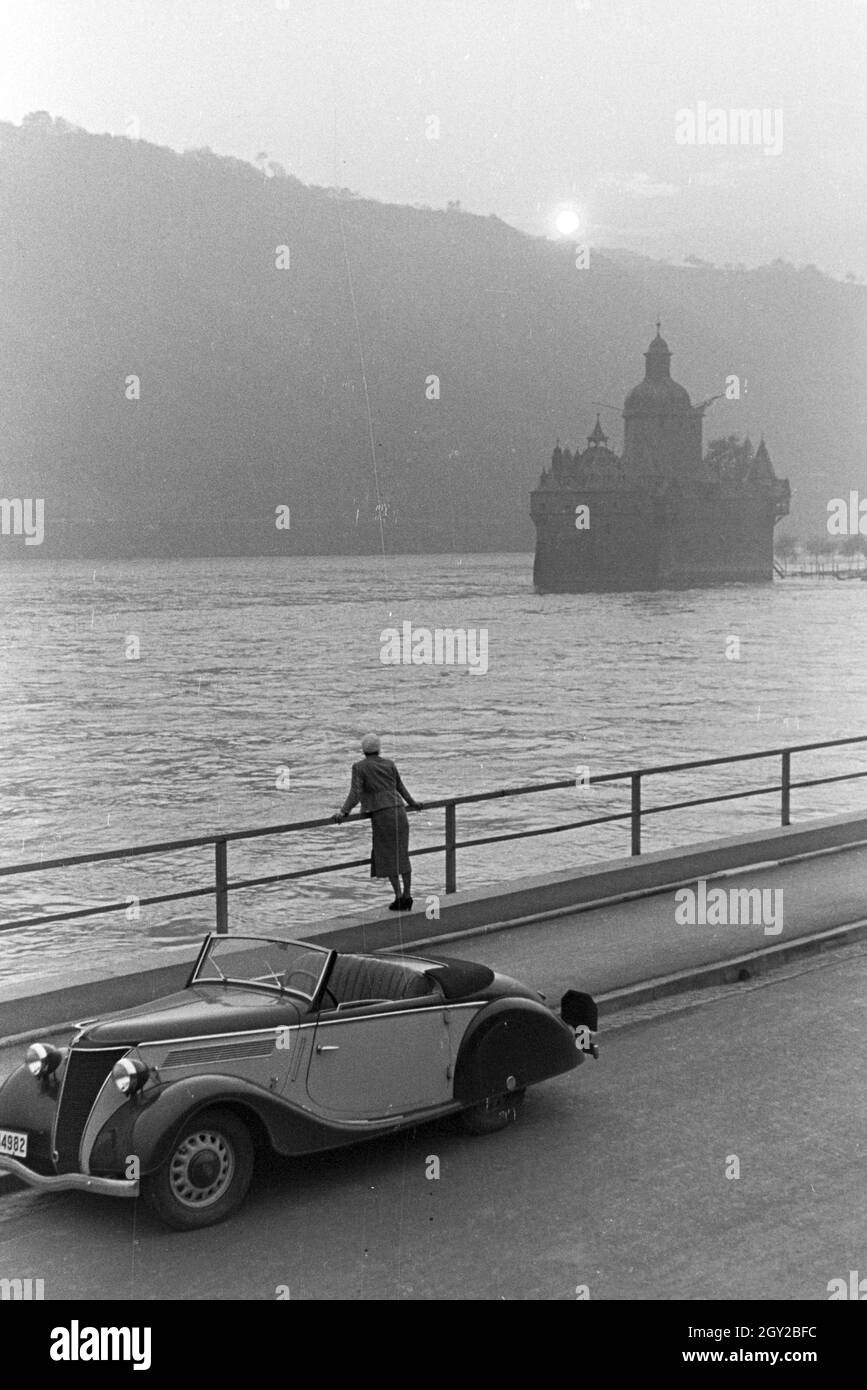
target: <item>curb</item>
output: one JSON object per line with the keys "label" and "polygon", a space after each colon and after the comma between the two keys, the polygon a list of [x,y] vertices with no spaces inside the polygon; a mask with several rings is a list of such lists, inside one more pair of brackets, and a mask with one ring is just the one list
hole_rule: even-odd
{"label": "curb", "polygon": [[[622,987],[596,996],[601,1018],[615,1017],[620,1013],[659,999],[721,985],[744,983],[802,956],[819,954],[867,938],[867,918],[799,938],[789,943],[772,945],[734,957]],[[26,1042],[63,1031],[64,1025],[0,1039],[3,1046]],[[29,1189],[27,1185],[11,1174],[0,1173],[0,1197]],[[67,1024],[64,1030],[69,1032],[75,1025]]]}
{"label": "curb", "polygon": [[796,939],[789,943],[772,945],[733,957],[617,989],[596,996],[601,1016],[612,1016],[622,1011],[670,996],[716,986],[744,983],[802,956],[818,954],[867,938],[867,918]]}

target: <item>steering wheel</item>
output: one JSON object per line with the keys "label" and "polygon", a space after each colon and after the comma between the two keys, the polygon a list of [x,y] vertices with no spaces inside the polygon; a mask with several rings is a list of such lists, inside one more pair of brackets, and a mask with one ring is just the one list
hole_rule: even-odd
{"label": "steering wheel", "polygon": [[300,969],[290,969],[285,972],[282,981],[282,985],[284,989],[292,990],[293,986],[289,981],[293,981],[299,977],[303,977],[311,982],[312,986],[310,990],[295,989],[295,993],[301,993],[311,995],[314,993],[318,980],[318,975],[306,970]]}
{"label": "steering wheel", "polygon": [[[288,970],[284,975],[282,983],[284,988],[291,990],[293,986],[288,982],[298,977],[304,977],[312,982],[312,991],[296,991],[303,993],[309,993],[311,997],[316,988],[319,976],[309,971],[298,969]],[[326,986],[323,991],[323,995],[329,995],[335,1008],[338,1006],[338,1001],[330,989]]]}

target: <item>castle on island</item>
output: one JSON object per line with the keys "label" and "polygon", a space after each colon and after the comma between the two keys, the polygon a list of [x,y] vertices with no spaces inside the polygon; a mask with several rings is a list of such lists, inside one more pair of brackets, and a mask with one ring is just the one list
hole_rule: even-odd
{"label": "castle on island", "polygon": [[598,415],[584,451],[555,447],[550,468],[544,470],[530,500],[537,536],[533,583],[539,592],[598,592],[706,586],[735,582],[770,582],[773,578],[773,535],[775,523],[789,512],[789,481],[777,477],[763,439],[754,452],[748,440],[736,467],[724,467],[703,455],[702,421],[710,400],[693,407],[688,392],[670,377],[671,351],[658,330],[645,355],[645,378],[627,394],[624,405],[624,445],[620,457],[610,449]]}

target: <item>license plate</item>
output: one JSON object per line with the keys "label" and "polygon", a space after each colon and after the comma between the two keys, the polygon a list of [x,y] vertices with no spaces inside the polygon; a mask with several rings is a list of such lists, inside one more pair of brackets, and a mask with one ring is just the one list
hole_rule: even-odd
{"label": "license plate", "polygon": [[27,1157],[28,1135],[22,1132],[0,1129],[0,1155],[5,1155],[20,1159]]}

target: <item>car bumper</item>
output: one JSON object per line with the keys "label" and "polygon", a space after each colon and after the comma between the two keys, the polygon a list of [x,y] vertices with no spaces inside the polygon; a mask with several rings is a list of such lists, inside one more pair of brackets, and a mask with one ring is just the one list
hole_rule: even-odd
{"label": "car bumper", "polygon": [[37,1173],[16,1159],[3,1156],[0,1160],[0,1174],[5,1173],[11,1174],[29,1186],[39,1191],[52,1192],[67,1190],[77,1190],[118,1197],[138,1197],[140,1185],[138,1179],[114,1179],[79,1173],[68,1173],[56,1175],[45,1175]]}

